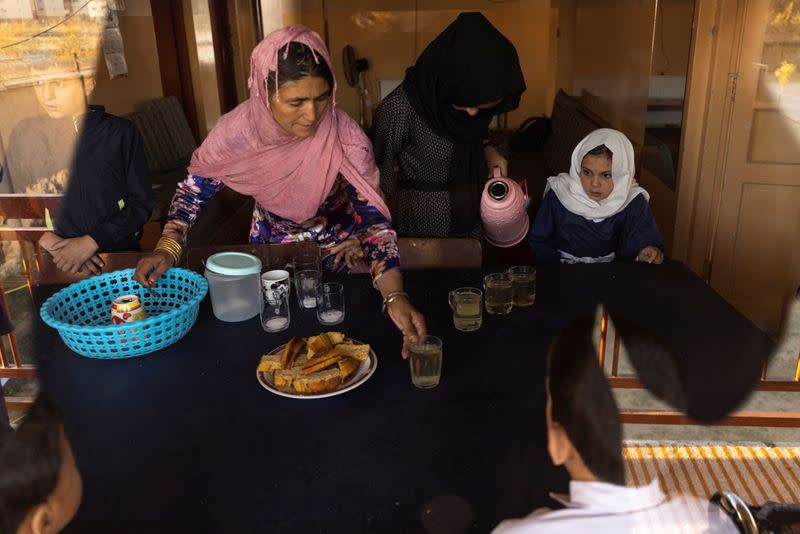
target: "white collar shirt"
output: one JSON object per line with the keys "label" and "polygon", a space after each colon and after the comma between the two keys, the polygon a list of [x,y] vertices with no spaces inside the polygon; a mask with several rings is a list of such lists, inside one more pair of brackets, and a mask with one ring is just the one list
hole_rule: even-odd
{"label": "white collar shirt", "polygon": [[538,509],[525,518],[502,521],[493,532],[497,534],[545,534],[559,532],[581,533],[654,534],[700,533],[707,534],[738,533],[737,527],[716,505],[709,506],[708,501],[695,497],[683,496],[667,500],[656,479],[646,486],[628,487],[596,481],[570,481],[570,496],[551,494],[554,499],[562,503],[566,508],[560,510]]}

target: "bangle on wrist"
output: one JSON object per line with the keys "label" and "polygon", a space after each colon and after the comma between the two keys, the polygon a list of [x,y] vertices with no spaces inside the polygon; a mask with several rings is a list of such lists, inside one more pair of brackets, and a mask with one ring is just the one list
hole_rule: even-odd
{"label": "bangle on wrist", "polygon": [[154,248],[154,252],[167,252],[174,260],[175,266],[179,263],[183,248],[177,240],[169,237],[161,237]]}
{"label": "bangle on wrist", "polygon": [[400,297],[404,297],[408,298],[408,294],[403,291],[395,291],[388,294],[384,299],[382,305],[382,312],[384,315],[388,315],[388,306],[394,301]]}

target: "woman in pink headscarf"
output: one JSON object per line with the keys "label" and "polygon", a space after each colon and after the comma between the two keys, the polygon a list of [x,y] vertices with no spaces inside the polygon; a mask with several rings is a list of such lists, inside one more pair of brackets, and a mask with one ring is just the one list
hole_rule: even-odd
{"label": "woman in pink headscarf", "polygon": [[199,213],[216,192],[227,186],[256,200],[249,238],[251,243],[274,243],[314,240],[330,252],[322,262],[326,270],[344,272],[363,259],[367,262],[375,284],[382,294],[388,314],[404,336],[404,346],[426,334],[424,317],[413,307],[403,289],[396,235],[390,224],[390,213],[378,190],[379,173],[375,164],[370,141],[356,123],[335,105],[336,82],[330,68],[329,53],[318,35],[304,26],[296,25],[273,32],[252,51],[249,81],[250,98],[222,117],[192,158],[187,179],[179,185],[172,202],[163,235],[153,254],[139,261],[134,279],[150,288],[162,274],[179,260],[188,233]]}

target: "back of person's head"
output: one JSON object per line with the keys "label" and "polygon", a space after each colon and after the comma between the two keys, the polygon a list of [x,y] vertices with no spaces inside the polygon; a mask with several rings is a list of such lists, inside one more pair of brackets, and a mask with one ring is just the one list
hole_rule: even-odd
{"label": "back of person's head", "polygon": [[573,321],[558,334],[550,347],[548,355],[548,440],[551,456],[553,456],[555,434],[565,433],[571,446],[591,473],[602,481],[621,485],[625,483],[622,453],[622,433],[618,409],[605,376],[599,364],[597,350],[592,339],[594,324],[593,317]]}
{"label": "back of person's head", "polygon": [[[304,44],[296,42],[291,42],[279,49],[278,54],[278,88],[289,82],[297,81],[307,77],[319,77],[326,80],[330,89],[333,90],[333,76],[330,67],[322,57]],[[270,70],[267,79],[267,88],[269,96],[273,96],[276,91],[275,72]]]}
{"label": "back of person's head", "polygon": [[82,485],[69,444],[64,433],[62,413],[44,394],[40,394],[16,431],[6,428],[0,429],[0,533],[30,532],[36,534],[53,534],[64,528],[75,515],[81,499]]}

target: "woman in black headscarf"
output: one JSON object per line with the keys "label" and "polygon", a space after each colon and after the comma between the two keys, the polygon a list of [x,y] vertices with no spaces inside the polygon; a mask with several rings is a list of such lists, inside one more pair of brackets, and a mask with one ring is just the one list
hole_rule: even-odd
{"label": "woman in black headscarf", "polygon": [[393,216],[393,223],[399,235],[415,237],[464,237],[480,235],[479,202],[484,181],[497,164],[506,175],[507,162],[488,141],[488,127],[493,115],[517,108],[525,84],[515,47],[481,13],[461,13],[420,55],[415,65],[407,70],[403,83],[382,101],[376,110],[374,121],[374,140],[376,160],[381,173],[381,185],[389,200]]}

